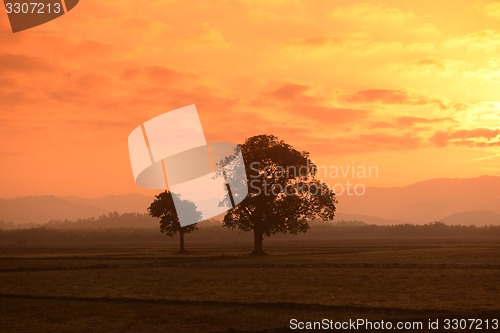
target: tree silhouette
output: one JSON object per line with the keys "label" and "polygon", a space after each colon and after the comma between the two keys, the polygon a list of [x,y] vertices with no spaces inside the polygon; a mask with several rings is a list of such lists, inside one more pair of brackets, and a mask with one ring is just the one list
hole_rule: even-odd
{"label": "tree silhouette", "polygon": [[180,199],[178,195],[169,191],[165,191],[155,196],[155,200],[151,204],[148,209],[149,214],[156,218],[160,218],[160,229],[161,233],[164,233],[171,237],[178,233],[180,236],[180,249],[179,253],[183,254],[187,253],[184,244],[184,234],[189,233],[198,229],[197,225],[193,224],[183,227],[180,224],[178,214],[175,207],[173,197],[175,195],[182,205],[181,210],[183,214],[189,214],[189,216],[194,221],[200,221],[202,214],[197,209],[196,205],[189,201]]}
{"label": "tree silhouette", "polygon": [[326,185],[315,178],[317,168],[309,158],[309,152],[300,152],[276,137],[271,135],[260,135],[249,138],[240,147],[243,155],[248,185],[248,196],[238,205],[227,212],[224,218],[223,225],[228,228],[254,232],[254,248],[252,255],[265,255],[263,248],[263,239],[279,232],[296,234],[300,232],[306,232],[309,228],[308,220],[314,218],[320,218],[325,221],[334,219],[336,196]]}

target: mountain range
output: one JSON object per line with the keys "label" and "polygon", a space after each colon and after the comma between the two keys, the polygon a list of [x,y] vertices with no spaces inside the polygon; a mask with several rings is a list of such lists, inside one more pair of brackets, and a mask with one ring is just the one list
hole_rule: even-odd
{"label": "mountain range", "polygon": [[[500,225],[500,176],[482,176],[477,178],[461,179],[432,179],[401,187],[368,187],[363,196],[338,196],[336,220],[363,221],[369,224],[398,224],[407,223],[420,224],[438,221],[450,224]],[[137,194],[127,194],[125,195],[111,195],[98,198],[84,198],[73,196],[58,197],[54,196],[35,196],[0,199],[0,222],[18,224],[44,224],[52,220],[75,220],[79,218],[96,217],[110,212],[129,213],[134,212],[145,213],[153,198],[148,196]]]}
{"label": "mountain range", "polygon": [[0,199],[0,221],[17,224],[44,224],[52,220],[58,220],[62,221],[66,219],[71,220],[82,219],[101,216],[110,212],[129,213],[136,212],[145,214],[153,198],[147,196],[136,194],[127,194],[125,195],[111,195],[98,198],[84,198],[73,196],[58,197],[49,195],[41,196],[36,196],[20,197],[5,199]]}
{"label": "mountain range", "polygon": [[434,179],[416,183],[403,187],[384,188],[378,187],[368,187],[363,196],[340,196],[338,206],[339,218],[346,213],[351,220],[354,215],[364,215],[365,222],[370,223],[370,219],[375,220],[379,219],[388,220],[392,223],[412,223],[419,224],[437,221],[452,223],[459,221],[463,224],[500,224],[500,176],[482,176],[477,178],[461,179]]}

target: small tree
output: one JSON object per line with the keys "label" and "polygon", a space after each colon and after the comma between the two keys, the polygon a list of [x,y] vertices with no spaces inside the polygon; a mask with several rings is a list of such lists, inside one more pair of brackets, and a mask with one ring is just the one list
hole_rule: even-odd
{"label": "small tree", "polygon": [[308,152],[300,152],[276,137],[271,135],[260,135],[249,138],[240,146],[244,159],[248,185],[248,196],[238,205],[227,212],[224,218],[223,225],[232,229],[236,228],[245,231],[254,231],[254,255],[264,255],[263,239],[279,232],[296,234],[300,232],[306,232],[309,228],[308,220],[315,218],[320,218],[325,221],[334,219],[336,196],[326,185],[315,178],[317,170],[316,165],[310,160]]}
{"label": "small tree", "polygon": [[201,219],[202,214],[197,209],[196,205],[189,201],[180,199],[177,194],[165,191],[155,196],[155,200],[151,204],[148,209],[149,214],[153,217],[160,218],[160,229],[161,233],[164,233],[171,237],[178,233],[180,236],[180,253],[183,254],[187,253],[184,244],[184,234],[189,233],[198,229],[197,225],[193,224],[183,227],[181,227],[175,205],[174,206],[173,196],[180,200],[181,204],[183,205],[182,210],[185,213],[192,215],[193,220],[197,221]]}

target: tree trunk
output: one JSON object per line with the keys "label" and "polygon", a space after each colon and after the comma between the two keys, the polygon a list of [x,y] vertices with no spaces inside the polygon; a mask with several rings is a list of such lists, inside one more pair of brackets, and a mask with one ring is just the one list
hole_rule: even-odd
{"label": "tree trunk", "polygon": [[266,254],[263,249],[263,234],[261,231],[254,229],[254,251],[250,254],[255,255],[266,255]]}
{"label": "tree trunk", "polygon": [[185,250],[184,243],[184,232],[183,228],[181,228],[179,233],[180,235],[180,249],[179,253],[182,254],[184,254],[188,252]]}

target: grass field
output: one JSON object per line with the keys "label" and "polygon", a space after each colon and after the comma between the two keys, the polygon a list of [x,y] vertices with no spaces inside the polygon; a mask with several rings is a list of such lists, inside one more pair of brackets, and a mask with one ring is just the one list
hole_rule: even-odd
{"label": "grass field", "polygon": [[496,240],[455,240],[398,241],[390,240],[309,241],[299,240],[267,241],[265,245],[270,255],[263,257],[247,256],[251,243],[218,244],[188,243],[190,255],[176,255],[175,244],[136,244],[124,246],[92,246],[65,248],[50,247],[38,248],[15,246],[2,248],[0,256],[0,332],[278,332],[285,332],[291,318],[307,321],[324,319],[343,320],[362,318],[374,320],[423,320],[441,318],[500,318],[500,245]]}

